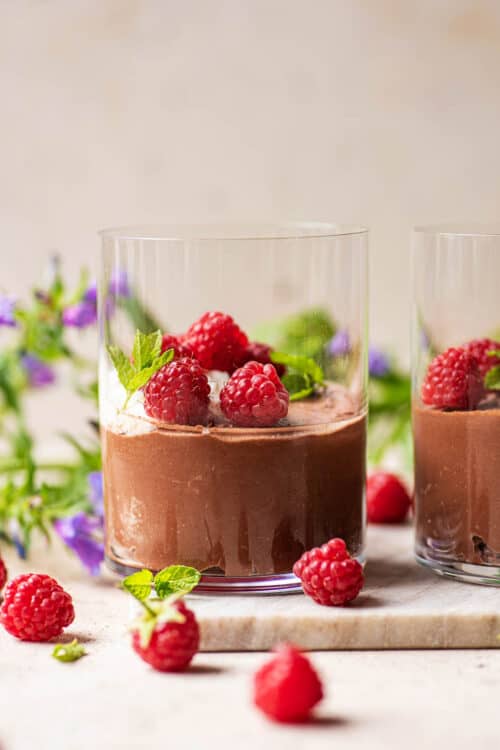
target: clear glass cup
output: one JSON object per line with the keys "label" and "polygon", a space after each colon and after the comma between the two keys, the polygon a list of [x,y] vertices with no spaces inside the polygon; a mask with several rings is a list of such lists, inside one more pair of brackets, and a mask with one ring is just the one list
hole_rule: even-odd
{"label": "clear glass cup", "polygon": [[[106,557],[111,568],[122,574],[145,567],[155,571],[173,563],[194,566],[203,573],[200,591],[283,593],[299,589],[291,568],[303,551],[342,536],[353,556],[363,560],[366,420],[367,284],[367,231],[363,228],[316,224],[276,226],[188,226],[123,228],[102,231],[102,261],[99,287],[100,377],[99,383],[105,501]],[[119,347],[130,361],[135,330],[190,334],[182,340],[204,362],[210,387],[210,402],[207,413],[190,419],[148,416],[148,386],[134,394],[124,409],[125,392],[109,354],[109,347]],[[286,364],[285,384],[295,398],[275,424],[238,425],[221,410],[220,395],[233,369],[250,359],[269,360],[269,350],[303,358]],[[244,333],[222,372],[204,360],[189,328],[209,310],[230,315]],[[315,379],[302,371],[315,362]],[[207,347],[219,347],[212,334]],[[312,393],[300,399],[300,390]],[[267,346],[249,346],[254,341]]]}
{"label": "clear glass cup", "polygon": [[469,582],[500,585],[500,391],[495,389],[496,367],[500,360],[491,355],[500,345],[500,227],[437,226],[416,228],[413,239],[414,312],[413,317],[413,423],[415,458],[416,555],[418,561],[438,573]]}

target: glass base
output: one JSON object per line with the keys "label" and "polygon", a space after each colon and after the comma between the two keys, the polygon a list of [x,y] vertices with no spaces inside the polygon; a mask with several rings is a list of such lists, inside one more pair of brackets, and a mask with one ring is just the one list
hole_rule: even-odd
{"label": "glass base", "polygon": [[[229,577],[225,576],[203,575],[196,589],[196,594],[209,594],[213,595],[224,594],[243,595],[247,594],[254,595],[296,594],[302,592],[300,581],[293,573],[287,573],[265,576]],[[125,577],[137,571],[137,568],[120,563],[106,555],[105,562],[110,570],[121,577]]]}
{"label": "glass base", "polygon": [[481,564],[474,564],[457,561],[440,561],[426,557],[416,553],[415,556],[417,562],[421,565],[428,568],[438,575],[466,583],[500,587],[500,567]]}

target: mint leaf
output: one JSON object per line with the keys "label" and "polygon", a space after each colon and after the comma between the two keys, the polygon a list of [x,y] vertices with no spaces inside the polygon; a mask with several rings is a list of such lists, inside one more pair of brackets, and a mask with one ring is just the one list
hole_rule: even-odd
{"label": "mint leaf", "polygon": [[108,346],[108,351],[121,383],[126,389],[130,381],[134,374],[134,369],[130,361],[123,352],[117,346]]}
{"label": "mint leaf", "polygon": [[124,579],[121,584],[122,588],[132,594],[137,599],[142,602],[149,598],[152,589],[153,575],[150,570],[145,569],[135,572]]}
{"label": "mint leaf", "polygon": [[179,565],[172,565],[160,571],[154,578],[154,584],[157,595],[160,599],[164,599],[174,593],[186,594],[193,590],[200,581],[201,575],[199,571],[191,567]]}
{"label": "mint leaf", "polygon": [[304,356],[292,355],[280,352],[271,352],[271,359],[273,363],[286,365],[287,370],[286,374],[282,378],[282,382],[289,392],[291,401],[296,401],[307,397],[311,395],[316,391],[317,387],[323,385],[324,377],[322,369],[314,360]]}
{"label": "mint leaf", "polygon": [[134,342],[133,349],[133,361],[136,369],[140,370],[147,367],[150,367],[153,362],[161,353],[162,335],[160,329],[149,334],[145,334],[140,331],[137,331]]}
{"label": "mint leaf", "polygon": [[491,390],[500,390],[500,364],[494,367],[486,374],[484,382],[486,387]]}
{"label": "mint leaf", "polygon": [[161,354],[162,336],[160,329],[147,335],[137,329],[134,341],[132,359],[128,358],[122,350],[115,346],[108,346],[108,352],[117,372],[119,380],[125,389],[127,394],[123,409],[126,407],[132,395],[139,389],[143,387],[158,370],[173,359],[174,350],[170,349]]}
{"label": "mint leaf", "polygon": [[74,639],[70,644],[56,644],[52,652],[52,657],[62,662],[72,662],[78,660],[87,653],[84,647],[79,643],[77,639]]}

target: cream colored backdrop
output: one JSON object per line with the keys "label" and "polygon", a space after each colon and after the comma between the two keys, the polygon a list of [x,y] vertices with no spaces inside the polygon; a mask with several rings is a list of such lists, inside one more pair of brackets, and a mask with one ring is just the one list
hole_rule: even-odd
{"label": "cream colored backdrop", "polygon": [[404,358],[407,349],[408,237],[413,223],[464,219],[489,220],[500,219],[500,2],[494,0],[27,0],[0,0],[0,85],[2,108],[0,148],[1,273],[0,287],[20,293],[35,280],[49,251],[58,249],[71,269],[89,261],[97,250],[96,229],[110,225],[165,220],[307,219],[365,223],[372,228],[372,340],[397,348]]}

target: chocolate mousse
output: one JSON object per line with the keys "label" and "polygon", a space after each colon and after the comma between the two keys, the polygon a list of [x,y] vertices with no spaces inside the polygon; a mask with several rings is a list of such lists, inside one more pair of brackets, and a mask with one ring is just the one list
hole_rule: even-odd
{"label": "chocolate mousse", "polygon": [[174,563],[190,565],[209,575],[234,577],[263,576],[288,573],[304,550],[321,544],[333,537],[343,537],[352,555],[361,555],[363,547],[366,419],[347,392],[338,386],[330,385],[324,394],[290,404],[288,415],[277,427],[245,429],[229,427],[222,423],[209,427],[194,427],[166,425],[148,420],[147,431],[131,431],[112,424],[104,425],[102,430],[107,534],[106,555],[111,564],[120,569],[145,567],[157,570]]}
{"label": "chocolate mousse", "polygon": [[413,421],[415,452],[415,499],[417,508],[416,549],[418,557],[438,561],[493,565],[500,566],[500,404],[494,397],[482,409],[473,411],[445,411],[416,407],[413,413]]}

